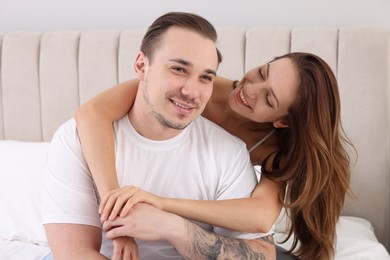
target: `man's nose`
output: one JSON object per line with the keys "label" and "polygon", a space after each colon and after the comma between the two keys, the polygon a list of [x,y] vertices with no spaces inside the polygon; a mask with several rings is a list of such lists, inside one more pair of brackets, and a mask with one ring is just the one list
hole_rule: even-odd
{"label": "man's nose", "polygon": [[189,79],[185,81],[183,86],[181,90],[181,93],[189,99],[196,99],[199,97],[201,88],[199,80],[196,78],[189,78]]}

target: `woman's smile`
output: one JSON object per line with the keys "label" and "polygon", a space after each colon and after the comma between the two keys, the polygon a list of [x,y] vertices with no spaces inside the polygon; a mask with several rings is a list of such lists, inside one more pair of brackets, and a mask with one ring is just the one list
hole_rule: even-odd
{"label": "woman's smile", "polygon": [[242,87],[238,92],[237,90],[236,98],[239,104],[246,107],[250,109],[252,109],[252,108],[249,104],[245,97],[244,91]]}

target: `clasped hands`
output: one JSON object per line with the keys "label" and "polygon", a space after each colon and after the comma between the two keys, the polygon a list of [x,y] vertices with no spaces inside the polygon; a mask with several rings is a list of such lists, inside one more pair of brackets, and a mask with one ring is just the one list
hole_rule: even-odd
{"label": "clasped hands", "polygon": [[128,186],[113,190],[107,193],[100,204],[99,210],[99,214],[101,214],[101,222],[103,223],[107,220],[115,220],[116,216],[125,217],[134,206],[135,205],[142,202],[163,210],[163,198],[159,197],[134,186]]}
{"label": "clasped hands", "polygon": [[132,186],[127,186],[111,191],[106,194],[101,203],[99,209],[99,214],[101,214],[101,221],[103,225],[103,230],[107,232],[106,237],[113,240],[114,250],[112,260],[139,260],[138,248],[133,236],[145,240],[157,240],[164,239],[158,233],[156,228],[161,224],[161,216],[158,215],[162,213],[163,205],[163,199],[136,187]]}

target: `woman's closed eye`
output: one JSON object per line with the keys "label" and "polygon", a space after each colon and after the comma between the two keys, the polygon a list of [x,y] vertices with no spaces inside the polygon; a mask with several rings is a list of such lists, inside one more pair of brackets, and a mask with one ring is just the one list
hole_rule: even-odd
{"label": "woman's closed eye", "polygon": [[263,71],[264,71],[263,67],[264,69],[264,66],[261,66],[258,71],[259,73],[260,78],[264,81],[266,80],[264,79],[266,79]]}
{"label": "woman's closed eye", "polygon": [[271,101],[270,100],[270,96],[272,96],[268,93],[266,93],[265,99],[267,106],[271,107],[272,108],[273,107]]}

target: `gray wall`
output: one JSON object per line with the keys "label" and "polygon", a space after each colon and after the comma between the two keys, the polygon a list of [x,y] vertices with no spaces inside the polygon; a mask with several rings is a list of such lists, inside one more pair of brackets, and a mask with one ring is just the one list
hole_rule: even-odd
{"label": "gray wall", "polygon": [[0,0],[0,32],[17,31],[79,30],[104,29],[122,29],[146,27],[158,16],[169,11],[185,11],[197,13],[208,19],[216,26],[233,26],[246,27],[263,25],[295,27],[300,26],[332,26],[336,27],[354,25],[382,26],[390,29],[390,0],[384,0],[299,0],[183,0],[141,0],[137,1],[125,0]]}

